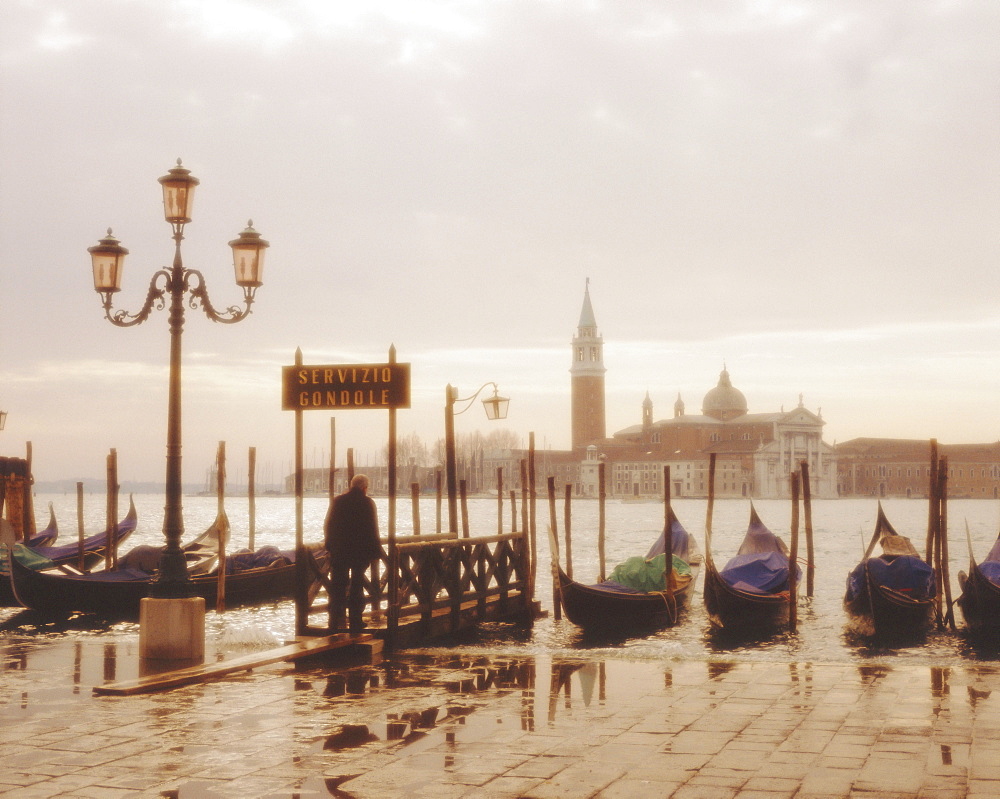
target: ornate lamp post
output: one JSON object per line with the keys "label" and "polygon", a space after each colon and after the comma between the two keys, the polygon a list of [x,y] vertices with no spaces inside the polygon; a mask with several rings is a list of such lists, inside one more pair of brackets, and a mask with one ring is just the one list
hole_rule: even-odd
{"label": "ornate lamp post", "polygon": [[[446,389],[445,427],[446,459],[446,473],[448,497],[449,531],[457,533],[458,527],[456,458],[455,445],[454,417],[468,410],[474,401],[487,386],[493,386],[494,394],[482,400],[488,419],[493,420],[506,419],[510,399],[500,396],[496,382],[486,382],[469,397],[458,398],[458,390],[449,384]],[[461,410],[455,411],[455,403],[467,403]]]}
{"label": "ornate lamp post", "polygon": [[159,565],[159,575],[151,588],[151,595],[160,598],[176,598],[190,595],[190,581],[180,541],[183,533],[181,451],[181,345],[185,311],[184,295],[189,294],[188,304],[192,309],[201,308],[211,321],[229,324],[241,321],[250,313],[256,290],[261,284],[264,251],[269,245],[249,223],[247,228],[229,244],[233,251],[236,283],[244,289],[244,307],[231,306],[221,313],[212,306],[201,271],[183,268],[181,254],[184,226],[190,221],[194,190],[199,182],[177,159],[177,166],[158,179],[162,186],[165,218],[172,228],[175,247],[172,267],[160,269],[153,274],[145,303],[136,314],[112,310],[112,296],[120,290],[124,260],[128,252],[112,234],[111,229],[98,245],[88,248],[92,258],[95,290],[102,295],[106,319],[116,326],[128,327],[140,324],[147,320],[154,308],[161,311],[169,303],[170,352],[168,398],[166,473],[166,500],[163,531],[166,543]]}

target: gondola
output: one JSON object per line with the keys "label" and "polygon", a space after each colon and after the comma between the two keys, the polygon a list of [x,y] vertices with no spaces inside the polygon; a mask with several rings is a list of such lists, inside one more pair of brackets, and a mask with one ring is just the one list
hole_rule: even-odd
{"label": "gondola", "polygon": [[[764,525],[751,503],[750,519],[746,535],[735,557],[729,560],[721,572],[715,565],[711,552],[711,528],[707,526],[706,537],[704,599],[709,619],[713,627],[731,631],[750,632],[772,631],[788,623],[790,602],[789,579],[789,560],[787,546]],[[799,577],[801,569],[796,570]]]}
{"label": "gondola", "polygon": [[[887,519],[879,502],[875,531],[861,562],[849,573],[844,602],[844,606],[852,626],[863,635],[883,637],[912,637],[925,632],[932,618],[936,590],[934,569],[920,558],[909,539],[897,533]],[[871,557],[876,543],[881,545],[883,555]]]}
{"label": "gondola", "polygon": [[[80,546],[79,542],[55,546],[32,547],[32,551],[38,555],[51,561],[56,565],[78,565]],[[83,539],[84,566],[84,570],[92,568],[106,557],[109,536],[107,530]],[[132,495],[129,496],[129,509],[126,515],[117,525],[113,543],[117,548],[137,529],[137,513]]]}
{"label": "gondola", "polygon": [[[20,544],[15,545],[24,553],[24,563],[33,564],[32,568],[75,567],[79,566],[80,542],[56,546],[35,546]],[[83,569],[91,568],[105,559],[109,534],[105,531],[83,539]],[[0,562],[0,607],[13,607],[19,604],[12,588],[8,553],[4,552]],[[137,528],[137,512],[131,494],[129,510],[117,526],[114,538],[117,545],[126,540]],[[50,530],[55,524],[55,517],[50,504],[50,526],[45,530]]]}
{"label": "gondola", "polygon": [[[673,591],[664,590],[665,532],[660,535],[644,558],[631,558],[617,567],[605,582],[589,585],[575,582],[558,566],[561,605],[571,622],[587,630],[614,630],[671,626],[677,623],[682,609],[689,604],[702,559],[695,540],[671,512],[671,536],[673,560]],[[644,585],[642,577],[648,578]]]}
{"label": "gondola", "polygon": [[[44,614],[63,616],[75,611],[91,613],[107,618],[125,619],[138,617],[141,600],[148,596],[156,575],[138,568],[127,568],[81,575],[76,575],[47,571],[38,572],[24,567],[16,554],[12,561],[12,582],[16,596],[22,605]],[[226,557],[225,607],[234,607],[288,599],[294,596],[296,581],[295,550],[281,551],[274,547],[264,547],[252,552],[235,553]],[[211,547],[207,545],[188,555],[192,562],[189,566],[192,595],[204,597],[207,608],[215,608],[217,599],[218,579],[217,567],[210,571]],[[325,568],[325,555],[316,547],[320,568]]]}
{"label": "gondola", "polygon": [[1000,536],[983,561],[977,564],[972,549],[972,544],[967,527],[970,555],[970,568],[968,574],[960,571],[958,575],[961,593],[957,601],[969,630],[974,634],[1000,638]]}
{"label": "gondola", "polygon": [[34,548],[54,545],[59,533],[58,526],[54,511],[53,504],[49,502],[50,520],[46,528],[33,537],[24,542],[29,546]]}

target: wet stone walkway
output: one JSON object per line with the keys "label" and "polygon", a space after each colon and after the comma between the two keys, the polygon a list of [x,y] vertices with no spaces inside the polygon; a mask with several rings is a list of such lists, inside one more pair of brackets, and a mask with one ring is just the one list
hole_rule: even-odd
{"label": "wet stone walkway", "polygon": [[412,654],[376,665],[350,668],[271,666],[220,681],[159,694],[121,698],[92,696],[92,685],[127,677],[134,650],[129,644],[104,644],[94,641],[3,646],[4,670],[0,687],[0,794],[19,797],[378,797],[675,797],[679,799],[885,797],[941,799],[1000,796],[1000,669],[984,666],[882,666],[605,660],[568,656],[487,656],[452,652]]}

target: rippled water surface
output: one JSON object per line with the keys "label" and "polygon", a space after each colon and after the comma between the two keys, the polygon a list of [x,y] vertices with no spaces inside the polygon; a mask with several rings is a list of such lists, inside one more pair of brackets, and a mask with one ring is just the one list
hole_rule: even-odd
{"label": "rippled water surface", "polygon": [[[547,653],[591,652],[604,658],[701,659],[828,662],[879,661],[931,664],[1000,660],[997,649],[976,649],[963,634],[933,631],[923,640],[890,647],[878,647],[847,632],[841,603],[847,572],[856,564],[874,528],[877,506],[873,499],[820,500],[812,502],[816,568],[814,597],[800,599],[798,632],[752,641],[729,640],[711,632],[701,599],[700,577],[693,606],[679,625],[641,638],[588,639],[571,622],[553,620],[548,538],[549,508],[544,496],[537,504],[539,562],[537,595],[548,615],[526,631],[499,624],[486,627],[462,641],[463,646],[498,652]],[[208,613],[208,644],[259,646],[284,640],[293,631],[294,611],[290,602],[228,612],[223,619]],[[613,501],[606,505],[606,554],[608,569],[630,555],[644,554],[663,525],[663,507],[657,503],[624,503]],[[976,556],[983,557],[996,538],[1000,519],[1000,504],[983,500],[954,500],[949,503],[950,573],[953,595],[958,596],[957,571],[968,568],[969,552],[964,529],[967,522]],[[573,568],[577,581],[588,582],[597,578],[598,502],[578,499],[571,508]],[[256,546],[271,544],[285,548],[294,545],[295,503],[291,497],[261,497],[256,500]],[[713,554],[719,563],[734,554],[747,528],[750,505],[746,500],[724,500],[714,503]],[[891,523],[922,552],[927,524],[927,502],[901,499],[882,502]],[[163,496],[135,495],[140,526],[127,545],[162,543]],[[53,502],[64,543],[75,538],[77,527],[76,496],[68,494],[36,496],[36,513],[41,528],[47,522],[47,502]],[[184,497],[186,540],[211,524],[218,506],[216,497]],[[128,642],[136,637],[136,624],[120,624],[110,627],[55,629],[28,632],[36,636],[103,636]],[[760,500],[755,503],[763,522],[788,542],[792,510],[788,501]],[[473,535],[497,532],[497,503],[495,499],[470,499],[469,512]],[[674,510],[685,527],[704,543],[705,500],[675,500]],[[246,546],[249,526],[247,498],[228,498],[224,505],[233,527],[233,547]],[[302,505],[306,541],[320,540],[327,499],[309,496]],[[104,496],[95,494],[85,497],[85,528],[88,534],[104,528]],[[408,497],[396,502],[397,536],[412,534],[412,507]],[[432,497],[420,506],[421,533],[435,532],[436,512]],[[557,502],[557,522],[564,564],[566,556],[564,503]],[[384,535],[388,516],[387,499],[376,498]],[[504,504],[503,530],[510,530],[510,504]],[[800,558],[805,559],[804,536],[799,545]],[[128,498],[123,498],[120,516],[125,514]]]}

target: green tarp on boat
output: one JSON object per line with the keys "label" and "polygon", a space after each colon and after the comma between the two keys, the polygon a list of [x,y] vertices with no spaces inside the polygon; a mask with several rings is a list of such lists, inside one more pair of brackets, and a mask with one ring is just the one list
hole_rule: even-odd
{"label": "green tarp on boat", "polygon": [[[644,592],[657,592],[665,590],[664,570],[665,564],[665,554],[660,554],[648,560],[640,556],[634,556],[615,567],[609,576],[609,580],[623,586]],[[673,570],[679,577],[690,576],[691,572],[689,564],[674,554],[673,559]]]}

